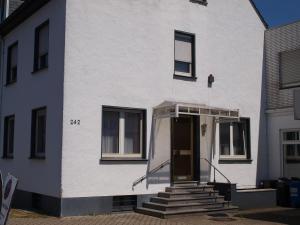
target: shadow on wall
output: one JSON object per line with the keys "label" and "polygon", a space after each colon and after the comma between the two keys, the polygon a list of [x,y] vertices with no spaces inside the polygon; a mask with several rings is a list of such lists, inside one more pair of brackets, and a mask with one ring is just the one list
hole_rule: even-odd
{"label": "shadow on wall", "polygon": [[257,169],[256,182],[258,186],[260,182],[262,181],[260,180],[268,179],[269,173],[268,174],[269,166],[268,156],[267,127],[267,118],[265,112],[266,112],[267,104],[267,90],[266,83],[265,52],[265,48],[264,46],[263,66],[262,71],[262,75],[261,86],[262,84],[261,93],[261,101],[260,112],[259,131],[258,144],[257,165]]}
{"label": "shadow on wall", "polygon": [[171,122],[170,118],[154,118],[154,114],[152,117],[150,141],[148,155],[148,163],[146,177],[146,187],[148,188],[150,184],[170,184],[170,141],[171,143],[170,136],[170,128]]}

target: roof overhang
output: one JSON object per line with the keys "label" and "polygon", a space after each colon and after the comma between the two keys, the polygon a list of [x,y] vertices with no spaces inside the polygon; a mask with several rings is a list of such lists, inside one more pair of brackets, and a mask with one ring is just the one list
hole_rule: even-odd
{"label": "roof overhang", "polygon": [[1,23],[0,28],[0,34],[2,37],[8,34],[9,33],[16,27],[23,22],[32,15],[38,10],[51,0],[25,0],[23,4],[19,7]]}
{"label": "roof overhang", "polygon": [[219,120],[239,120],[240,116],[239,110],[237,109],[228,109],[215,107],[211,107],[203,104],[196,104],[188,103],[176,102],[166,101],[164,102],[153,109],[153,115],[155,119],[164,118],[175,118],[180,117],[180,115],[206,116],[213,117],[214,117]]}

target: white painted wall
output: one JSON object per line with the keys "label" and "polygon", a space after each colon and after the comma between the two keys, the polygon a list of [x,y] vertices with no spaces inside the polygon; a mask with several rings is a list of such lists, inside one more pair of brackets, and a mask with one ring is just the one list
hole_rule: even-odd
{"label": "white painted wall", "polygon": [[[5,174],[9,172],[19,178],[18,189],[56,197],[59,197],[61,192],[61,160],[63,93],[64,52],[65,16],[65,1],[59,0],[53,0],[46,5],[16,28],[4,38],[4,53],[1,57],[4,61],[1,66],[2,82],[6,80],[6,69],[7,47],[18,40],[18,72],[17,83],[6,87],[1,82],[2,92],[1,131],[1,155],[3,143],[3,125],[4,117],[8,115],[15,114],[15,145],[14,159],[10,160],[0,158],[0,170]],[[31,115],[32,109],[43,106],[47,106],[46,155],[46,160],[33,160],[29,159],[30,155],[31,129]],[[49,68],[45,70],[33,74],[34,42],[35,28],[48,19],[50,20],[49,59]]]}
{"label": "white painted wall", "polygon": [[[269,163],[270,179],[277,179],[284,176],[284,169],[283,162],[284,164],[283,157],[284,157],[283,152],[281,140],[281,131],[288,129],[300,129],[300,120],[294,120],[294,113],[293,109],[282,109],[284,110],[279,110],[268,113],[268,133],[269,153],[270,165]],[[300,171],[300,166],[299,164],[294,168],[289,169],[295,169],[295,178],[300,176],[299,169]]]}
{"label": "white painted wall", "polygon": [[[162,190],[162,185],[151,185],[147,191],[144,183],[132,191],[131,186],[133,181],[146,173],[147,164],[103,164],[99,162],[101,154],[101,106],[105,105],[143,108],[147,109],[148,149],[152,115],[152,108],[166,100],[172,100],[205,104],[222,107],[240,109],[242,116],[251,117],[252,151],[253,162],[249,165],[219,165],[220,169],[235,182],[246,185],[256,185],[260,116],[263,52],[264,27],[248,0],[231,0],[209,0],[208,7],[192,3],[188,0],[151,0],[147,1],[129,0],[91,0],[85,3],[79,0],[67,0],[64,98],[62,176],[62,197],[79,197],[151,193]],[[196,82],[173,80],[174,62],[174,29],[196,34],[196,73],[198,78]],[[207,89],[207,78],[212,72],[216,80],[212,89]],[[81,126],[70,126],[70,119],[81,119]]]}

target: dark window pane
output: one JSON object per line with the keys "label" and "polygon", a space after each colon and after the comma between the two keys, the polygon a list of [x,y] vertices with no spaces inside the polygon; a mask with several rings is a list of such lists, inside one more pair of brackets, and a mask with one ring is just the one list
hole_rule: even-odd
{"label": "dark window pane", "polygon": [[141,114],[137,113],[125,113],[125,146],[124,153],[127,154],[139,154],[141,149],[141,141],[140,126]]}
{"label": "dark window pane", "polygon": [[3,152],[4,150],[3,155],[5,157],[11,157],[13,156],[14,148],[14,122],[15,124],[14,116],[8,116],[10,117],[6,117],[4,121],[4,136],[3,141],[4,139]]}
{"label": "dark window pane", "polygon": [[13,156],[11,155],[13,155],[14,143],[14,118],[10,118],[12,119],[9,119],[8,126],[8,150],[7,148],[9,155]]}
{"label": "dark window pane", "polygon": [[300,156],[300,144],[298,144],[297,147],[297,152],[299,158]]}
{"label": "dark window pane", "polygon": [[175,71],[177,72],[188,73],[192,72],[190,70],[190,63],[185,62],[175,61]]}
{"label": "dark window pane", "polygon": [[15,82],[17,78],[17,73],[18,55],[18,45],[17,43],[8,48],[7,68],[7,76],[6,80],[7,84],[9,84]]}
{"label": "dark window pane", "polygon": [[220,154],[223,155],[230,155],[230,123],[221,123],[220,126]]}
{"label": "dark window pane", "polygon": [[295,156],[296,152],[296,145],[285,145],[286,155],[286,156],[291,157]]}
{"label": "dark window pane", "polygon": [[39,114],[37,117],[37,124],[36,129],[37,129],[36,142],[37,144],[36,143],[37,148],[36,149],[37,153],[44,153],[45,151],[46,132],[46,118],[43,112],[40,116]]}
{"label": "dark window pane", "polygon": [[234,155],[245,155],[245,147],[244,142],[245,138],[244,125],[243,123],[233,123],[233,141]]}
{"label": "dark window pane", "polygon": [[284,132],[284,140],[287,141],[299,140],[299,132]]}
{"label": "dark window pane", "polygon": [[35,70],[43,69],[48,67],[48,63],[49,43],[49,22],[46,22],[36,29],[35,44],[35,53],[34,64]]}
{"label": "dark window pane", "polygon": [[111,154],[115,153],[119,153],[119,114],[118,112],[110,111],[103,111],[103,115],[102,128],[103,126],[102,133],[102,152]]}

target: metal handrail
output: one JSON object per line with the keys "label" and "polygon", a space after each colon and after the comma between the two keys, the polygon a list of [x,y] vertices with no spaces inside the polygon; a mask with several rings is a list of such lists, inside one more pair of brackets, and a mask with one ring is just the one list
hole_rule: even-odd
{"label": "metal handrail", "polygon": [[212,164],[213,163],[208,160],[209,159],[204,158],[200,158],[200,160],[204,160],[205,161],[212,167],[213,167],[214,171],[214,183],[216,183],[216,171],[226,179],[229,184],[231,184],[230,180],[218,169]]}
{"label": "metal handrail", "polygon": [[133,191],[134,189],[134,187],[138,185],[138,184],[143,182],[147,177],[147,176],[155,173],[166,166],[166,165],[170,164],[170,160],[168,160],[164,162],[155,168],[150,171],[145,175],[133,182],[132,189]]}

